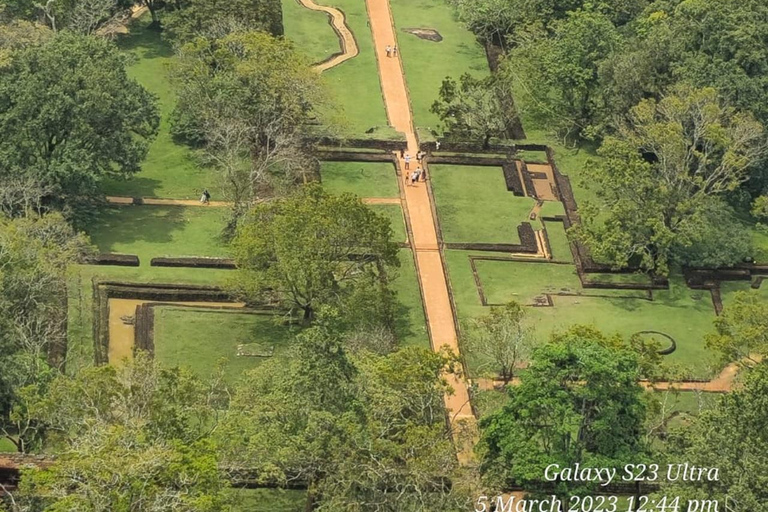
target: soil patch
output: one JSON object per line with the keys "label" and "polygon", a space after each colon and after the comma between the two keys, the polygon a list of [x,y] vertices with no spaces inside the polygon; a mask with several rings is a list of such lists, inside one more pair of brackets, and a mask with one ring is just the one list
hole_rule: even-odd
{"label": "soil patch", "polygon": [[442,35],[436,30],[427,28],[404,28],[403,31],[414,35],[422,39],[427,40],[434,42],[441,42],[443,39]]}

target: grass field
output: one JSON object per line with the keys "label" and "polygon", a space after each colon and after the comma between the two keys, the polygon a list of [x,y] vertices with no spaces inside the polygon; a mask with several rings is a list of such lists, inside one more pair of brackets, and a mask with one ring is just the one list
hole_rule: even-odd
{"label": "grass field", "polygon": [[489,167],[435,165],[430,167],[432,183],[436,205],[444,240],[448,242],[505,243],[520,243],[517,228],[521,223],[527,221],[535,202],[532,198],[516,197],[507,190],[501,168]]}
{"label": "grass field", "polygon": [[306,491],[294,490],[268,489],[232,489],[229,491],[237,500],[237,504],[231,509],[235,512],[304,512],[306,508],[307,496]]}
{"label": "grass field", "polygon": [[[663,359],[667,368],[682,367],[688,377],[708,378],[719,369],[713,356],[703,346],[703,336],[711,331],[715,313],[709,292],[688,289],[680,276],[673,276],[669,290],[653,291],[653,301],[644,300],[645,292],[629,290],[584,290],[581,286],[574,266],[540,263],[477,261],[477,268],[488,302],[492,304],[514,300],[524,304],[531,304],[534,298],[545,293],[553,294],[554,307],[532,307],[527,309],[529,322],[535,328],[535,337],[542,342],[552,334],[575,324],[593,325],[607,333],[618,333],[626,338],[639,331],[656,330],[671,335],[677,341],[677,351]],[[463,251],[446,251],[446,258],[459,316],[463,321],[484,314],[489,309],[481,305],[468,259],[471,253]],[[472,354],[466,354],[471,368],[484,363]],[[575,296],[557,296],[562,293],[571,294]]]}
{"label": "grass field", "polygon": [[193,153],[187,146],[175,143],[171,137],[169,118],[175,104],[173,90],[168,78],[167,68],[173,53],[169,44],[162,39],[159,32],[147,28],[151,18],[147,15],[131,23],[129,34],[118,39],[118,46],[132,59],[128,71],[129,75],[157,97],[159,103],[161,122],[158,136],[151,146],[147,157],[142,166],[142,171],[127,181],[117,181],[111,180],[104,183],[103,189],[107,195],[115,195],[196,199],[204,188],[208,188],[214,197],[221,197],[216,180],[210,171],[202,168],[197,164]]}
{"label": "grass field", "polygon": [[335,194],[346,192],[353,193],[361,197],[370,197],[393,198],[399,197],[399,190],[396,173],[393,163],[382,163],[338,162],[321,162],[321,177],[324,188]]}
{"label": "grass field", "polygon": [[[244,371],[254,368],[270,357],[281,357],[297,332],[297,328],[279,324],[277,318],[271,314],[253,314],[231,311],[220,311],[168,306],[155,308],[154,341],[156,359],[167,366],[187,366],[202,377],[211,377],[218,364],[223,364],[225,377],[229,383],[234,383]],[[262,357],[237,356],[237,347],[241,344],[250,344]]]}
{"label": "grass field", "polygon": [[211,207],[151,206],[111,206],[103,209],[96,220],[91,223],[87,231],[92,241],[101,252],[114,252],[139,255],[142,266],[148,266],[152,257],[171,256],[226,256],[226,249],[219,238],[225,222],[226,209]]}
{"label": "grass field", "polygon": [[[484,50],[471,32],[455,19],[452,8],[443,0],[391,0],[391,8],[397,33],[399,48],[405,70],[413,113],[415,126],[434,129],[438,129],[439,119],[429,109],[438,96],[441,85],[446,76],[451,76],[457,79],[464,73],[470,73],[477,76],[484,76],[490,73]],[[429,28],[437,30],[443,37],[442,42],[433,42],[402,31],[407,28]]]}
{"label": "grass field", "polygon": [[396,242],[406,242],[407,238],[403,213],[401,206],[397,205],[372,205],[371,208],[378,214],[386,217],[390,220],[393,233],[393,240]]}
{"label": "grass field", "polygon": [[283,22],[286,36],[295,43],[296,49],[307,57],[313,63],[320,62],[334,54],[340,51],[340,43],[338,37],[329,23],[329,18],[325,13],[305,8],[295,0],[282,0],[283,12]]}
{"label": "grass field", "polygon": [[429,348],[430,344],[415,266],[411,249],[401,249],[399,255],[401,264],[397,277],[392,284],[392,288],[396,294],[398,304],[396,332],[397,337],[402,346],[419,346],[423,348]]}
{"label": "grass field", "polygon": [[[345,13],[347,22],[356,39],[360,52],[358,56],[324,72],[322,76],[327,88],[329,103],[326,109],[321,109],[321,117],[340,126],[342,132],[350,136],[363,134],[366,130],[376,127],[384,127],[388,125],[380,84],[378,70],[371,32],[369,27],[365,2],[358,0],[327,0],[318,3],[338,8]],[[311,11],[298,5],[294,0],[282,0],[286,33],[286,37],[296,42],[297,49],[306,53],[312,58],[326,56],[329,50],[338,51],[339,43],[324,14]]]}

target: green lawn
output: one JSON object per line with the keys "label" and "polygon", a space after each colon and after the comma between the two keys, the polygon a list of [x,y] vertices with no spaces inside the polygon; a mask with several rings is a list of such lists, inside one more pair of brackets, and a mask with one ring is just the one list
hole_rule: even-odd
{"label": "green lawn", "polygon": [[[323,0],[324,4],[338,8],[345,13],[348,25],[355,36],[360,52],[358,56],[324,72],[322,76],[327,86],[331,107],[322,116],[340,124],[346,134],[352,136],[360,136],[372,127],[384,127],[388,125],[379,78],[377,60],[374,52],[372,35],[370,30],[365,2],[361,0]],[[286,36],[291,38],[295,35],[290,32],[290,27],[286,25]]]}
{"label": "green lawn", "polygon": [[401,206],[397,205],[371,205],[370,207],[378,214],[386,217],[390,220],[393,233],[393,239],[397,242],[406,242],[407,238],[403,213]]}
{"label": "green lawn", "polygon": [[331,192],[337,194],[347,192],[353,193],[361,197],[395,198],[400,196],[395,168],[392,163],[381,162],[371,163],[349,162],[321,162],[321,175],[323,186]]}
{"label": "green lawn", "polygon": [[415,266],[411,249],[401,249],[399,254],[401,265],[397,272],[397,277],[392,284],[398,302],[396,333],[401,345],[412,346],[430,347],[429,337],[427,332],[426,323]]}
{"label": "green lawn", "polygon": [[[443,0],[391,0],[391,9],[394,17],[400,53],[403,60],[414,118],[414,126],[437,129],[439,121],[436,115],[430,112],[431,106],[438,96],[441,85],[446,76],[457,78],[461,75],[468,72],[477,76],[484,76],[490,73],[484,50],[473,34],[455,19],[453,9]],[[408,28],[429,28],[437,30],[443,37],[442,42],[432,42],[402,31]]]}
{"label": "green lawn", "polygon": [[[274,314],[253,314],[231,311],[221,311],[168,306],[155,308],[154,341],[156,359],[167,366],[187,366],[202,377],[210,377],[218,364],[223,364],[226,380],[232,384],[247,370],[254,368],[270,357],[281,357],[297,333],[297,328],[279,324]],[[237,349],[239,344],[249,344],[261,357],[237,356]]]}
{"label": "green lawn", "polygon": [[306,508],[307,495],[306,491],[294,490],[268,489],[232,489],[228,491],[237,498],[238,503],[232,507],[232,511],[237,512],[303,512]]}
{"label": "green lawn", "polygon": [[436,205],[444,240],[449,243],[520,243],[517,228],[521,223],[527,221],[535,202],[532,198],[514,196],[512,192],[507,191],[503,174],[501,168],[465,166],[433,165],[430,169]]}
{"label": "green lawn", "polygon": [[158,98],[161,118],[159,133],[152,145],[139,173],[127,181],[105,181],[103,188],[107,195],[115,195],[196,199],[204,187],[208,189],[215,198],[221,196],[217,181],[210,171],[203,169],[196,163],[193,153],[187,146],[175,143],[171,137],[169,119],[175,104],[173,90],[168,78],[167,67],[173,53],[169,44],[162,39],[159,32],[147,28],[151,18],[147,15],[131,23],[130,34],[118,39],[118,46],[133,60],[128,70],[130,76],[135,79]]}
{"label": "green lawn", "polygon": [[553,261],[573,262],[573,257],[570,248],[570,246],[563,223],[561,222],[543,222],[546,229]]}
{"label": "green lawn", "polygon": [[[715,315],[709,292],[688,289],[680,276],[673,276],[669,290],[653,291],[654,301],[644,300],[645,292],[628,290],[586,290],[582,288],[573,266],[541,263],[478,261],[477,268],[488,302],[501,303],[512,300],[531,305],[534,297],[546,293],[554,294],[561,293],[580,294],[576,296],[553,296],[554,307],[532,307],[527,310],[530,323],[535,329],[535,337],[543,342],[553,333],[575,324],[593,325],[607,333],[618,333],[626,337],[642,330],[657,330],[671,335],[677,341],[677,351],[664,358],[665,365],[682,366],[690,377],[708,378],[719,369],[713,356],[703,346],[703,336],[711,330]],[[468,259],[470,252],[460,251],[446,251],[446,261],[453,286],[459,317],[464,320],[486,313],[488,308],[481,305]],[[470,369],[484,362],[467,353]]]}
{"label": "green lawn", "polygon": [[142,266],[148,266],[152,257],[173,256],[226,256],[227,252],[220,240],[220,234],[224,226],[226,210],[222,208],[210,207],[150,206],[111,206],[103,209],[96,220],[89,225],[87,231],[92,241],[101,252],[113,252],[139,255]]}
{"label": "green lawn", "polygon": [[297,0],[282,0],[283,20],[285,33],[289,39],[295,43],[297,50],[304,54],[314,63],[320,62],[334,54],[340,51],[340,43],[338,37],[329,23],[329,18],[325,13],[312,10],[302,6]]}

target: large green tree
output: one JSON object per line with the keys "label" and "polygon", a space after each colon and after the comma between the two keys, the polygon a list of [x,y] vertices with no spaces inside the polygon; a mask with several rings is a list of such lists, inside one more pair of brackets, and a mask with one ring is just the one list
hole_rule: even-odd
{"label": "large green tree", "polygon": [[492,378],[501,378],[504,384],[508,384],[512,379],[519,368],[528,363],[532,351],[535,345],[531,328],[525,324],[525,310],[521,305],[514,301],[501,306],[491,307],[490,312],[472,321],[467,327],[462,343],[467,352],[485,359],[479,368],[491,370]]}
{"label": "large green tree", "polygon": [[[391,319],[391,307],[381,307],[382,302],[391,303],[391,293],[388,289],[388,269],[399,266],[397,245],[392,240],[392,231],[389,220],[376,213],[351,194],[336,196],[327,193],[318,185],[307,185],[288,197],[256,205],[239,226],[232,244],[232,251],[239,270],[236,288],[247,300],[255,302],[273,299],[288,308],[301,310],[306,321],[312,320],[320,306],[335,307],[348,316],[359,316],[363,321],[368,317],[371,321]],[[355,312],[344,309],[351,304],[357,304]],[[359,300],[362,294],[367,300]]]}
{"label": "large green tree", "polygon": [[447,484],[456,466],[455,452],[444,420],[443,395],[448,389],[441,375],[450,361],[448,357],[421,348],[406,348],[385,356],[361,354],[353,358],[346,351],[342,340],[334,331],[322,326],[309,329],[300,335],[287,362],[269,361],[249,373],[235,392],[229,412],[217,434],[227,465],[252,472],[262,481],[282,484],[303,481],[309,485],[310,498],[318,511],[352,511],[366,509],[385,511],[466,510],[467,504],[458,491],[458,483],[452,488]]}
{"label": "large green tree", "polygon": [[741,361],[745,359],[754,364],[755,360],[768,356],[768,307],[757,292],[742,291],[734,294],[720,316],[714,321],[715,331],[707,335],[705,340],[708,347],[719,352],[725,362]]}
{"label": "large green tree", "polygon": [[70,276],[68,270],[71,265],[82,261],[89,251],[86,238],[75,233],[66,221],[57,213],[39,217],[32,215],[11,220],[0,215],[0,433],[15,443],[19,451],[26,451],[29,444],[35,442],[35,434],[28,423],[15,416],[12,412],[19,399],[19,390],[24,386],[48,380],[55,369],[63,365],[66,345],[67,305],[67,285]]}
{"label": "large green tree", "polygon": [[226,405],[217,382],[203,382],[187,370],[160,368],[146,354],[138,353],[136,360],[119,369],[111,366],[84,369],[74,376],[60,375],[48,384],[31,386],[24,390],[24,408],[18,412],[41,424],[46,434],[46,449],[57,456],[52,465],[24,471],[16,501],[32,510],[78,510],[94,512],[108,510],[136,510],[155,511],[180,510],[204,512],[221,510],[225,500],[223,472],[219,466],[216,448],[209,436],[217,424],[217,411]]}
{"label": "large green tree", "polygon": [[505,138],[509,130],[517,119],[513,100],[507,83],[495,76],[478,79],[469,74],[463,74],[457,82],[449,76],[444,80],[440,90],[439,99],[434,102],[431,111],[439,116],[444,125],[443,128],[449,137],[463,141],[470,140],[482,141],[483,147],[487,148],[492,137]]}
{"label": "large green tree", "polygon": [[[552,463],[567,468],[578,462],[583,466],[605,468],[640,462],[646,450],[643,440],[643,425],[646,412],[642,396],[644,392],[638,383],[640,375],[640,360],[637,354],[615,339],[607,338],[595,330],[576,327],[562,335],[555,335],[551,341],[535,350],[530,366],[520,374],[520,384],[508,387],[509,401],[504,407],[481,420],[482,437],[479,447],[484,471],[492,485],[505,489],[513,482],[533,494],[552,491],[543,483],[544,469]],[[594,490],[595,483],[559,481],[553,483],[557,495],[575,494]]]}
{"label": "large green tree", "polygon": [[583,214],[584,223],[575,232],[588,245],[596,259],[619,267],[634,263],[655,274],[666,275],[672,263],[719,265],[733,264],[748,255],[749,245],[732,212],[722,201],[724,193],[735,189],[748,178],[750,166],[766,151],[766,137],[763,127],[750,114],[738,111],[722,103],[714,89],[699,89],[683,86],[658,101],[645,99],[632,109],[629,122],[617,137],[607,137],[599,151],[601,160],[588,167],[589,186],[595,190],[601,202],[585,207]]}
{"label": "large green tree", "polygon": [[201,37],[212,39],[218,39],[235,32],[262,31],[277,36],[283,35],[282,6],[280,0],[175,0],[169,3],[173,8],[165,17],[163,21],[164,27],[175,41],[182,43]]}
{"label": "large green tree", "polygon": [[111,43],[90,37],[61,33],[43,44],[26,48],[14,56],[11,63],[0,75],[0,179],[10,187],[33,183],[40,188],[45,205],[70,209],[98,194],[98,185],[105,178],[125,178],[138,171],[158,127],[159,119],[154,98],[126,73],[124,58]]}
{"label": "large green tree", "polygon": [[193,144],[202,145],[208,157],[218,170],[227,198],[234,203],[235,218],[245,212],[252,202],[277,187],[302,181],[316,169],[316,164],[305,142],[305,133],[315,105],[322,96],[319,78],[287,41],[259,32],[231,34],[219,40],[199,38],[181,47],[172,67],[172,77],[177,89],[178,101],[173,117],[172,133]]}
{"label": "large green tree", "polygon": [[690,427],[670,439],[668,462],[674,465],[676,472],[678,463],[707,468],[718,468],[718,480],[714,481],[707,478],[691,481],[670,481],[662,478],[662,492],[669,496],[681,496],[681,502],[688,500],[719,500],[721,510],[747,510],[757,512],[768,512],[768,487],[765,482],[768,466],[765,454],[768,450],[768,440],[765,427],[768,417],[768,365],[762,363],[747,372],[742,385],[727,394],[721,395],[714,407],[702,413],[699,420]]}
{"label": "large green tree", "polygon": [[620,44],[619,33],[608,17],[598,12],[586,10],[570,12],[564,19],[553,22],[551,35],[544,31],[534,29],[520,36],[520,41],[504,61],[501,71],[502,75],[515,84],[520,93],[518,107],[537,120],[543,126],[547,126],[566,140],[572,141],[582,135],[601,131],[604,118],[604,103],[599,86],[599,66]]}

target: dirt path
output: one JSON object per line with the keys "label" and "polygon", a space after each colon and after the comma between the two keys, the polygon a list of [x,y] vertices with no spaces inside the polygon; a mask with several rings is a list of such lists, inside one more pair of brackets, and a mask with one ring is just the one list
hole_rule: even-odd
{"label": "dirt path", "polygon": [[[653,383],[646,381],[641,381],[640,384],[647,389],[652,389],[662,391],[667,390],[690,391],[696,391],[716,393],[730,392],[733,388],[735,380],[742,367],[736,363],[731,363],[723,369],[719,375],[710,381],[686,381],[674,382],[662,381]],[[503,386],[503,382],[499,380],[485,379],[477,379],[476,382],[479,388],[483,390],[491,390],[498,389]],[[516,378],[509,383],[516,386],[520,381]]]}
{"label": "dirt path", "polygon": [[[222,201],[211,201],[206,205],[197,200],[172,199],[166,198],[141,198],[140,205],[163,206],[183,206],[202,207],[206,206],[219,207],[224,207],[231,206],[233,203]],[[401,205],[401,198],[375,198],[361,198],[362,202],[369,205]],[[134,204],[134,198],[122,196],[107,196],[106,199],[110,204],[129,205]]]}
{"label": "dirt path", "polygon": [[[434,222],[426,183],[419,183],[415,186],[404,186],[404,193],[412,234],[412,246],[416,256],[417,268],[432,345],[435,350],[447,345],[454,353],[459,353],[457,337],[442,257],[438,247],[437,232]],[[410,107],[405,80],[399,57],[387,57],[385,49],[387,45],[397,44],[388,0],[366,0],[389,122],[397,130],[405,133],[408,144],[408,154],[416,156],[418,146],[412,123]],[[469,442],[474,436],[474,417],[470,408],[468,388],[465,381],[453,375],[446,375],[455,392],[451,395],[446,395],[445,400],[452,424],[456,431],[468,432]],[[472,453],[470,444],[458,442],[459,461],[466,462],[471,459]],[[401,170],[406,167],[401,159]],[[410,164],[415,167],[415,157]]]}
{"label": "dirt path", "polygon": [[359,55],[359,49],[353,33],[347,25],[344,13],[338,9],[317,4],[312,0],[296,0],[303,6],[311,10],[325,12],[330,18],[330,23],[340,42],[341,52],[313,66],[313,69],[321,73]]}

